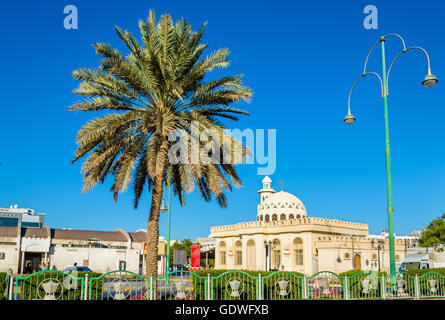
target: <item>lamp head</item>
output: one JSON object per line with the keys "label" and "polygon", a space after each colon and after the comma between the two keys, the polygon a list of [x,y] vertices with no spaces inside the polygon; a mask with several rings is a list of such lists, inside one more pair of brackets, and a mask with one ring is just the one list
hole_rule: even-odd
{"label": "lamp head", "polygon": [[348,113],[345,117],[344,121],[348,124],[352,124],[356,119],[352,114]]}
{"label": "lamp head", "polygon": [[165,200],[164,198],[160,207],[160,211],[161,213],[165,213],[168,209],[165,205]]}
{"label": "lamp head", "polygon": [[422,82],[422,85],[429,88],[434,86],[438,81],[437,77],[430,73],[428,74],[427,74]]}

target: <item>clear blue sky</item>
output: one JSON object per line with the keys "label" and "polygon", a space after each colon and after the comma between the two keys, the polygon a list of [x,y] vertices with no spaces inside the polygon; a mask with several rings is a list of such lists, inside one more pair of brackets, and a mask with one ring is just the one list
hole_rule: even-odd
{"label": "clear blue sky", "polygon": [[[352,127],[344,124],[349,89],[362,70],[364,60],[371,46],[382,34],[399,33],[404,36],[408,46],[417,45],[425,47],[431,56],[433,73],[441,80],[435,88],[427,89],[419,85],[426,73],[425,58],[415,51],[401,58],[391,74],[389,106],[395,220],[395,233],[404,234],[426,226],[429,221],[445,212],[445,107],[445,48],[444,35],[445,5],[443,1],[232,1],[74,1],[2,1],[0,12],[1,51],[0,148],[0,207],[14,204],[46,213],[50,227],[83,229],[112,230],[120,227],[132,231],[146,227],[150,199],[147,193],[137,211],[132,208],[132,192],[125,193],[115,204],[109,191],[111,179],[86,194],[81,194],[80,164],[70,165],[74,150],[76,131],[95,114],[67,112],[68,106],[79,99],[71,93],[77,85],[70,73],[77,68],[97,66],[98,59],[91,45],[99,41],[123,48],[114,30],[113,24],[138,34],[138,20],[147,17],[150,8],[158,14],[170,12],[175,20],[184,17],[197,29],[205,21],[209,21],[204,40],[211,50],[221,47],[230,48],[232,63],[225,73],[245,73],[244,82],[255,90],[252,103],[240,106],[252,113],[232,127],[277,130],[277,170],[271,177],[277,191],[282,178],[285,190],[298,196],[306,205],[309,216],[325,217],[369,224],[370,232],[378,233],[387,226],[384,146],[383,106],[377,81],[370,77],[359,84],[352,97],[352,112],[358,119]],[[208,236],[211,226],[255,220],[261,179],[254,165],[246,165],[239,168],[245,186],[228,194],[229,207],[221,210],[215,202],[206,203],[196,194],[189,195],[186,208],[181,209],[177,201],[173,203],[172,237],[178,239]],[[65,30],[63,9],[66,4],[76,5],[79,12],[79,30]],[[365,30],[363,9],[368,3],[378,7],[378,30]],[[401,50],[401,45],[395,38],[387,42],[388,61]],[[370,61],[369,70],[381,72],[380,51],[376,51]],[[166,214],[160,222],[161,235],[166,235]]]}

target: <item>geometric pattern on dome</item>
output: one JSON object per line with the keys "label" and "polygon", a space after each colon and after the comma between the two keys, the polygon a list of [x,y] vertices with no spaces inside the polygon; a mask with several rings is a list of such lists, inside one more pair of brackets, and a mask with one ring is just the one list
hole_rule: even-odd
{"label": "geometric pattern on dome", "polygon": [[282,208],[297,209],[301,210],[305,210],[304,206],[296,203],[285,203],[283,204],[280,202],[276,203],[270,204],[268,203],[259,205],[261,209]]}

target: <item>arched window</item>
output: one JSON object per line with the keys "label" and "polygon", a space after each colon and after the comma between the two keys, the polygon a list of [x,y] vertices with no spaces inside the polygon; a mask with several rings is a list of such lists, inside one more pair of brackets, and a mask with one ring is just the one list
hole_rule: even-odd
{"label": "arched window", "polygon": [[281,214],[280,216],[280,220],[286,220],[286,215],[285,214]]}
{"label": "arched window", "polygon": [[272,221],[277,221],[277,214],[273,214],[272,217]]}
{"label": "arched window", "polygon": [[263,217],[262,214],[259,218],[260,221],[263,221]]}
{"label": "arched window", "polygon": [[292,214],[290,214],[289,217],[289,219],[294,219],[294,215]]}
{"label": "arched window", "polygon": [[256,261],[255,258],[255,244],[254,240],[250,239],[247,243],[247,269],[250,270],[255,270]]}
{"label": "arched window", "polygon": [[272,260],[271,267],[276,270],[280,270],[281,262],[281,244],[279,240],[278,239],[274,239],[276,240],[273,240],[271,255]]}
{"label": "arched window", "polygon": [[299,214],[295,217],[298,219],[302,218],[301,217]]}
{"label": "arched window", "polygon": [[304,253],[303,246],[303,242],[301,238],[295,238],[293,242],[293,246],[294,260],[295,266],[303,266],[303,251]]}
{"label": "arched window", "polygon": [[221,242],[219,245],[219,256],[220,264],[222,265],[226,265],[226,246],[225,242]]}
{"label": "arched window", "polygon": [[235,265],[238,266],[242,266],[242,245],[241,241],[237,240],[235,244]]}
{"label": "arched window", "polygon": [[265,222],[269,222],[269,215],[265,215]]}

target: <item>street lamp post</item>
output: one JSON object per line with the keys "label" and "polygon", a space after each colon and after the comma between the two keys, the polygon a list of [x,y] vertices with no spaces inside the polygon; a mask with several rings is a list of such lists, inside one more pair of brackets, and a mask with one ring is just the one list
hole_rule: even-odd
{"label": "street lamp post", "polygon": [[265,271],[268,271],[267,265],[268,251],[268,244],[266,240],[264,240],[265,254]]}
{"label": "street lamp post", "polygon": [[[385,241],[380,239],[377,242],[378,258],[378,269],[379,273],[381,271],[380,258],[380,249],[384,249],[384,247]],[[371,242],[372,248],[374,248],[375,243],[373,239]]]}
{"label": "street lamp post", "polygon": [[170,240],[171,220],[171,184],[169,176],[168,179],[169,194],[168,199],[168,208],[165,207],[165,198],[160,208],[160,212],[164,213],[168,210],[168,224],[167,241],[167,245],[166,266],[166,282],[168,285],[169,279],[169,270],[170,250]]}
{"label": "street lamp post", "polygon": [[[359,80],[369,74],[377,76],[380,81],[382,98],[383,98],[384,108],[385,136],[385,154],[386,164],[387,186],[387,206],[388,220],[389,238],[390,264],[391,282],[393,289],[395,286],[396,277],[395,260],[394,239],[393,216],[392,186],[391,179],[390,149],[389,142],[388,108],[387,95],[388,97],[388,80],[392,67],[399,57],[411,50],[420,50],[426,55],[427,61],[427,74],[422,82],[425,87],[432,87],[439,81],[431,72],[429,55],[423,48],[416,46],[406,48],[405,42],[401,36],[397,34],[389,34],[380,38],[371,49],[365,61],[363,72],[361,76],[356,80],[350,91],[348,101],[348,113],[344,120],[347,124],[351,124],[357,119],[351,114],[350,105],[350,100],[353,89]],[[387,37],[398,37],[401,41],[403,45],[403,50],[398,54],[389,67],[388,72],[386,71],[385,46],[385,42]],[[378,73],[366,71],[367,62],[373,50],[379,43],[381,44],[382,56],[382,77],[380,77]]]}

